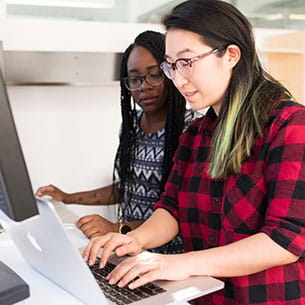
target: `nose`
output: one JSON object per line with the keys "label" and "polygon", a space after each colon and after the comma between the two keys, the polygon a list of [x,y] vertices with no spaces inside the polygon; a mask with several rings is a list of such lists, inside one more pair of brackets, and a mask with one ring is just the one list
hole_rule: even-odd
{"label": "nose", "polygon": [[183,88],[183,86],[189,82],[189,79],[185,77],[180,73],[178,72],[180,71],[176,71],[175,76],[173,80],[174,85],[179,89]]}
{"label": "nose", "polygon": [[139,89],[141,90],[145,90],[147,88],[152,88],[152,86],[146,81],[146,77],[145,79],[142,79],[141,85]]}

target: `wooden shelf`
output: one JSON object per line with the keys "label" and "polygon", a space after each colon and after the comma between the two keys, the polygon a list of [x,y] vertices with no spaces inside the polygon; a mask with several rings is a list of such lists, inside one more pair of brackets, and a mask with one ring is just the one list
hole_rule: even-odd
{"label": "wooden shelf", "polygon": [[295,32],[282,34],[269,37],[265,48],[258,50],[258,52],[262,60],[264,67],[267,71],[269,73],[287,87],[287,88],[298,101],[304,104],[305,102],[305,31],[299,31]]}
{"label": "wooden shelf", "polygon": [[281,53],[298,54],[304,54],[304,50],[285,48],[266,48],[262,49],[258,49],[258,52],[263,54],[264,53]]}

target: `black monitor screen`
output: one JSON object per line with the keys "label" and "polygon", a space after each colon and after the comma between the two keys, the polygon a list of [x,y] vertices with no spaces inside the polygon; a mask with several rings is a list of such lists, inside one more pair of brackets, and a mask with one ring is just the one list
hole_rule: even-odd
{"label": "black monitor screen", "polygon": [[2,76],[0,72],[0,208],[7,216],[16,221],[21,221],[38,214],[38,210],[31,185],[21,148],[16,129],[5,86]]}
{"label": "black monitor screen", "polygon": [[8,216],[9,212],[8,209],[7,204],[4,197],[1,185],[0,186],[0,209],[6,213]]}

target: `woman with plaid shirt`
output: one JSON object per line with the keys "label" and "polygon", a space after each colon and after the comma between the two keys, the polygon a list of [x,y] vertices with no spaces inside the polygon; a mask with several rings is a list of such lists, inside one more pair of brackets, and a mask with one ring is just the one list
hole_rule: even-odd
{"label": "woman with plaid shirt", "polygon": [[[92,263],[95,259],[99,249],[103,247],[101,265],[102,267],[113,249],[120,256],[127,254],[134,255],[119,265],[108,277],[111,283],[134,288],[156,279],[180,280],[195,275],[207,275],[222,278],[225,282],[225,289],[195,300],[194,304],[259,304],[294,305],[305,304],[305,107],[293,101],[291,95],[283,86],[264,71],[258,59],[250,23],[238,10],[228,3],[217,0],[189,0],[177,6],[162,20],[167,30],[166,41],[166,60],[162,65],[162,69],[188,101],[194,110],[210,107],[205,117],[194,121],[182,136],[174,158],[174,164],[163,194],[154,207],[155,212],[142,226],[124,236],[117,234],[110,234],[91,240],[84,253],[84,258]],[[182,236],[185,253],[177,255],[154,254],[147,256],[138,255],[142,250],[162,245],[179,232]],[[138,275],[142,276],[130,283]],[[168,228],[164,232],[165,222]]]}

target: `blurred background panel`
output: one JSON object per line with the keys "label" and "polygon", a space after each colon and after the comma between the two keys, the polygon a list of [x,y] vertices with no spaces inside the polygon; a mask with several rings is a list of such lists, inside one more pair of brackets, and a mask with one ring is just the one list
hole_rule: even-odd
{"label": "blurred background panel", "polygon": [[[134,0],[6,0],[8,17],[17,17],[43,18],[69,20],[98,21],[123,22],[150,23],[160,23],[160,18],[174,6],[184,1],[178,0],[156,0],[152,1]],[[230,0],[229,2],[241,10],[251,21],[255,27],[281,28],[298,29],[305,29],[305,0]]]}

